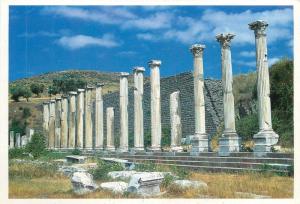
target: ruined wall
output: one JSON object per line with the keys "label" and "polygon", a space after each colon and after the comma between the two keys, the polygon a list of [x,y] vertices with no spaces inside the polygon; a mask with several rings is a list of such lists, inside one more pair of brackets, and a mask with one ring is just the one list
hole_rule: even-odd
{"label": "ruined wall", "polygon": [[[194,134],[194,95],[193,74],[190,72],[186,72],[172,77],[161,78],[161,98],[162,128],[170,128],[170,113],[169,106],[170,94],[175,91],[180,91],[182,122],[183,137]],[[205,96],[206,118],[206,130],[209,135],[213,135],[223,119],[223,107],[222,86],[222,82],[218,80],[205,79]],[[120,120],[119,103],[119,92],[113,92],[115,93],[110,93],[103,96],[104,102],[104,137],[106,137],[106,108],[111,106],[114,107],[115,113],[115,137],[120,138],[119,129]],[[146,83],[144,86],[144,97],[143,101],[144,119],[144,130],[145,134],[151,131],[151,110],[150,106],[151,102],[150,97],[150,83]],[[129,124],[129,137],[133,136],[134,127],[134,103],[133,88],[129,88],[129,104],[128,108]]]}

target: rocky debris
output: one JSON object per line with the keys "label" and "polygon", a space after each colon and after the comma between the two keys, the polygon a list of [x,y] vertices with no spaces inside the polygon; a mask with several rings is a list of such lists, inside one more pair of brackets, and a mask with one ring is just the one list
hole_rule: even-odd
{"label": "rocky debris", "polygon": [[240,198],[248,198],[263,199],[272,198],[271,196],[261,195],[251,193],[245,192],[235,192],[235,195]]}
{"label": "rocky debris", "polygon": [[66,159],[57,159],[52,161],[55,163],[60,164],[65,164],[67,162]]}
{"label": "rocky debris", "polygon": [[88,157],[76,155],[70,155],[65,157],[67,161],[67,162],[74,163],[85,163],[85,162],[87,158]]}
{"label": "rocky debris", "polygon": [[71,180],[71,181],[73,188],[74,193],[79,194],[83,194],[95,191],[98,187],[93,181],[92,175],[86,172],[75,172],[72,177]]}
{"label": "rocky debris", "polygon": [[143,197],[150,196],[156,196],[161,194],[160,189],[160,185],[163,180],[164,176],[163,178],[162,174],[157,174],[157,172],[145,172],[141,173],[138,173],[131,176],[130,182],[129,182],[127,191],[132,193],[136,193],[138,195],[145,196]]}
{"label": "rocky debris", "polygon": [[81,168],[86,170],[95,169],[97,167],[97,163],[85,163],[83,164],[73,164],[72,166],[77,168]]}
{"label": "rocky debris", "polygon": [[207,184],[205,182],[201,181],[197,181],[183,180],[176,180],[172,183],[175,185],[180,187],[181,188],[207,188]]}
{"label": "rocky debris", "polygon": [[123,193],[127,190],[128,186],[128,184],[127,183],[122,181],[117,181],[119,182],[109,182],[101,183],[100,186],[102,189],[111,191],[115,193]]}
{"label": "rocky debris", "polygon": [[127,160],[115,158],[99,158],[102,160],[106,162],[117,163],[118,163],[125,169],[130,170],[134,169],[134,165],[135,166],[133,162],[130,162]]}
{"label": "rocky debris", "polygon": [[129,180],[131,176],[137,173],[136,171],[111,171],[113,172],[109,172],[108,175],[110,177],[113,179],[128,180]]}
{"label": "rocky debris", "polygon": [[81,172],[83,173],[88,171],[84,169],[79,167],[73,166],[62,166],[60,167],[59,167],[58,171],[64,173],[64,175],[68,176],[69,177],[74,176],[72,175],[77,172]]}

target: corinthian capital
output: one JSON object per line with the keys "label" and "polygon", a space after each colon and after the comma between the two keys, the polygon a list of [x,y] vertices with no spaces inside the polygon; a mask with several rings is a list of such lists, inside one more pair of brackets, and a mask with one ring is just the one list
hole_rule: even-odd
{"label": "corinthian capital", "polygon": [[195,44],[191,46],[190,50],[192,53],[194,57],[198,57],[202,56],[204,48],[205,48],[205,45],[199,44]]}
{"label": "corinthian capital", "polygon": [[255,36],[257,37],[264,36],[266,35],[265,31],[268,25],[268,23],[267,22],[262,20],[257,20],[259,21],[255,21],[249,24],[249,29],[254,30]]}
{"label": "corinthian capital", "polygon": [[221,48],[230,48],[231,41],[234,37],[235,35],[230,33],[224,34],[223,33],[221,34],[216,35],[216,38],[219,43],[220,41],[220,45],[223,47]]}

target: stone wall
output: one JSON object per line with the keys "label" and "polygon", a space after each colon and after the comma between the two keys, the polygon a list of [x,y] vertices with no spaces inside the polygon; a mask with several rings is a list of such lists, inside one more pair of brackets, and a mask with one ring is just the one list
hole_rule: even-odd
{"label": "stone wall", "polygon": [[[194,134],[194,101],[193,74],[190,72],[185,72],[172,77],[161,78],[161,97],[162,129],[166,128],[170,129],[170,111],[169,102],[171,93],[179,90],[181,103],[182,125],[183,137]],[[223,107],[222,86],[222,82],[218,80],[205,79],[205,95],[206,117],[206,131],[210,136],[214,134],[223,118]],[[120,129],[119,92],[113,92],[115,93],[110,93],[103,96],[104,104],[104,109],[105,111],[107,107],[114,107],[115,113],[115,137],[120,138],[120,134],[119,127]],[[144,97],[143,101],[144,119],[144,130],[145,134],[151,132],[151,115],[150,106],[151,102],[150,97],[150,82],[144,84]],[[128,93],[129,101],[128,111],[129,121],[129,137],[133,137],[134,125],[134,103],[133,88],[129,88],[129,95]],[[106,138],[106,112],[104,111],[104,137]]]}

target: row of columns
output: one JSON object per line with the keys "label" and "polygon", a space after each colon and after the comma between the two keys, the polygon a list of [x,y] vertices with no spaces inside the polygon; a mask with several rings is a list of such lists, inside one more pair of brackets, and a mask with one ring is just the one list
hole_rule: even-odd
{"label": "row of columns", "polygon": [[[69,92],[69,108],[64,101],[66,98],[55,100],[51,100],[49,106],[49,113],[46,105],[44,108],[44,129],[49,131],[49,148],[57,147],[60,140],[61,147],[75,147],[75,136],[77,135],[76,141],[77,147],[89,149],[103,149],[103,105],[102,90],[103,84],[98,84],[96,90],[95,115],[95,127],[93,127],[92,119],[92,112],[93,106],[91,95],[93,88],[88,86],[85,90],[81,89],[77,92]],[[272,145],[276,144],[278,140],[278,135],[272,130],[271,115],[269,77],[267,57],[267,50],[265,29],[269,25],[263,21],[257,21],[249,24],[249,29],[254,30],[256,42],[257,73],[258,77],[257,82],[259,124],[260,130],[254,137],[255,145],[254,151],[259,152],[269,152]],[[239,152],[240,140],[237,134],[235,128],[234,95],[233,97],[232,86],[233,81],[232,74],[231,52],[230,47],[234,35],[229,33],[227,34],[220,34],[216,36],[216,40],[220,43],[221,49],[223,93],[224,115],[224,130],[222,136],[219,140],[219,154],[224,156],[228,155],[232,152]],[[206,132],[205,115],[203,53],[206,46],[199,44],[194,44],[190,49],[193,55],[194,79],[195,126],[195,133],[191,139],[192,149],[191,154],[197,154],[201,152],[206,152],[209,150],[208,137]],[[161,64],[161,60],[151,60],[148,64],[150,68],[151,96],[151,147],[147,150],[152,151],[161,151],[161,111],[160,88],[160,73],[159,68]],[[134,70],[134,151],[144,150],[143,109],[143,72],[146,70],[142,67],[136,67]],[[119,152],[128,152],[128,77],[129,73],[122,72],[120,76],[120,143]],[[181,143],[182,133],[179,92],[175,92],[170,95],[171,148],[172,151],[182,151]],[[114,141],[114,109],[110,107],[106,109],[107,117],[107,144],[106,148],[109,150],[115,150]],[[68,144],[66,144],[66,127],[69,126],[68,133]],[[93,128],[95,129],[95,146],[93,146]],[[58,120],[65,121],[60,124],[56,125]],[[75,132],[75,126],[77,126],[77,134]],[[77,95],[77,109],[76,106],[76,93]],[[68,125],[66,118],[68,114]],[[85,131],[83,135],[83,128]]]}
{"label": "row of columns", "polygon": [[14,131],[10,131],[9,134],[9,148],[20,148],[26,146],[29,141],[30,143],[33,133],[34,135],[34,129],[28,128],[27,126],[26,130],[26,134],[21,136],[21,134],[19,133],[15,133]]}

